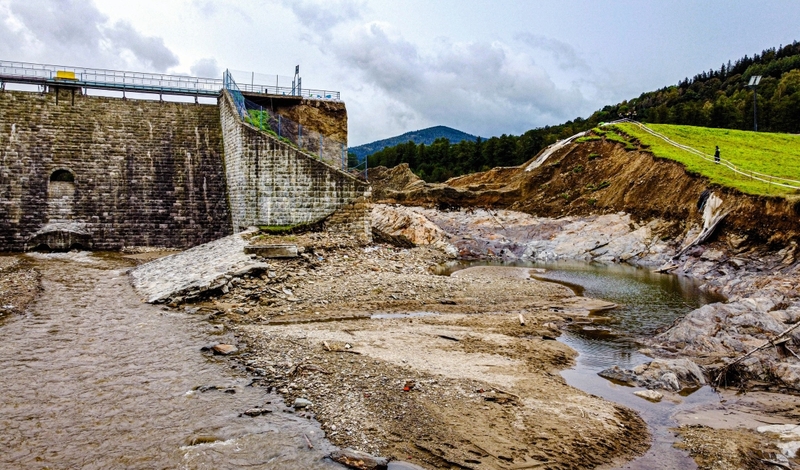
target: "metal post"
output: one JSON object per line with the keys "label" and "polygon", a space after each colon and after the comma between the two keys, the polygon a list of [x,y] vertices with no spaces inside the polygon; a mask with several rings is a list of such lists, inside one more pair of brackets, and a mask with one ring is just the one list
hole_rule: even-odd
{"label": "metal post", "polygon": [[300,124],[298,124],[298,147],[302,149],[302,125]]}
{"label": "metal post", "polygon": [[753,87],[754,95],[754,132],[757,132],[757,90],[756,86]]}
{"label": "metal post", "polygon": [[319,156],[321,160],[323,156],[323,137],[324,136],[320,135],[319,142]]}
{"label": "metal post", "polygon": [[757,132],[757,86],[760,82],[762,76],[758,75],[753,75],[755,76],[751,76],[750,80],[747,86],[752,88],[754,93],[754,131]]}
{"label": "metal post", "polygon": [[281,137],[281,116],[282,115],[278,114],[278,136]]}
{"label": "metal post", "polygon": [[261,130],[264,130],[263,123],[263,106],[260,106],[259,121],[259,126]]}

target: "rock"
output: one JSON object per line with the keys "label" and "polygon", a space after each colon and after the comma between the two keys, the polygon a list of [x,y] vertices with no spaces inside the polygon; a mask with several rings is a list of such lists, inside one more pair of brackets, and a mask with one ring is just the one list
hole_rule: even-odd
{"label": "rock", "polygon": [[695,388],[706,384],[705,376],[699,366],[690,360],[686,359],[677,359],[671,360],[660,359],[636,366],[633,370],[623,369],[617,366],[601,371],[598,375],[610,380],[630,385],[645,387],[649,389],[662,389],[675,392],[688,388]]}
{"label": "rock", "polygon": [[616,365],[612,367],[599,372],[598,375],[608,380],[633,386],[637,383],[637,376],[630,370],[622,369]]}
{"label": "rock", "polygon": [[252,417],[259,416],[265,414],[271,413],[273,411],[272,410],[264,408],[251,408],[253,409],[249,409],[242,413],[244,415]]}
{"label": "rock", "polygon": [[387,470],[425,470],[424,468],[414,464],[408,462],[400,461],[390,461],[388,464]]}
{"label": "rock", "polygon": [[773,374],[786,385],[800,391],[800,364],[780,363],[775,369]]}
{"label": "rock", "polygon": [[294,402],[293,407],[296,409],[303,409],[314,405],[312,402],[306,399],[302,398],[296,398]]}
{"label": "rock", "polygon": [[714,249],[704,250],[700,256],[700,259],[704,260],[717,262],[722,260],[726,257],[723,251]]}
{"label": "rock", "polygon": [[756,429],[760,433],[776,434],[780,442],[776,443],[779,449],[780,447],[782,454],[789,458],[795,458],[800,447],[800,425],[788,424],[782,425],[773,425],[761,426]]}
{"label": "rock", "polygon": [[331,453],[329,457],[336,462],[357,470],[385,470],[389,467],[387,459],[380,457],[375,457],[365,453],[347,448],[349,449],[338,450]]}
{"label": "rock", "polygon": [[656,402],[660,402],[663,398],[663,394],[659,392],[652,390],[645,390],[639,391],[634,392],[634,395],[641,397],[650,401]]}
{"label": "rock", "polygon": [[229,355],[237,352],[239,350],[235,346],[228,344],[217,344],[213,346],[212,345],[211,349],[215,354],[222,355]]}

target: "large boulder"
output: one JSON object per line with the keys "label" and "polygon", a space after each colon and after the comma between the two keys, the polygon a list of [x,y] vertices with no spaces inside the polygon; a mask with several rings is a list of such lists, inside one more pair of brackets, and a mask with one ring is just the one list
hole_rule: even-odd
{"label": "large boulder", "polygon": [[617,366],[602,371],[598,374],[607,379],[633,386],[645,387],[649,389],[661,389],[674,392],[678,392],[682,390],[696,388],[706,384],[705,377],[701,368],[689,359],[682,358],[680,359],[660,359],[637,366],[632,369],[623,369]]}

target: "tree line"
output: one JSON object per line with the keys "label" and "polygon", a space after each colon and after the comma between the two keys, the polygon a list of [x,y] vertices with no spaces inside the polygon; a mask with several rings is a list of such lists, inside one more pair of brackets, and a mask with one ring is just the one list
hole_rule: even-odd
{"label": "tree line", "polygon": [[[558,125],[532,129],[519,136],[508,135],[482,140],[451,143],[446,139],[438,139],[429,145],[410,142],[387,148],[368,156],[369,167],[380,166],[392,167],[402,163],[408,163],[413,172],[428,182],[441,182],[451,177],[501,166],[517,166],[534,157],[540,150],[556,141],[594,127],[600,123],[628,117],[644,122],[738,129],[753,129],[754,95],[757,91],[758,131],[800,133],[800,44],[796,41],[789,45],[764,50],[759,54],[723,64],[717,70],[711,69],[680,81],[675,85],[644,93],[637,98],[599,109],[587,119],[580,118]],[[750,77],[761,74],[762,80],[755,89],[747,86]]]}

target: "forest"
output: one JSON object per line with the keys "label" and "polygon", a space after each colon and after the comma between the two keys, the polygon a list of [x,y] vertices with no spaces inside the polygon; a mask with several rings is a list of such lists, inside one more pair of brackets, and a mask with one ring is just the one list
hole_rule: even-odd
{"label": "forest", "polygon": [[[645,93],[636,98],[605,107],[595,112],[587,119],[580,118],[558,125],[532,129],[519,136],[505,135],[482,140],[451,143],[446,139],[439,139],[429,145],[410,142],[386,148],[369,156],[369,167],[382,166],[391,167],[401,163],[408,163],[413,172],[428,182],[441,182],[451,177],[501,166],[516,166],[532,158],[543,148],[559,140],[596,126],[600,123],[626,117],[647,123],[679,124],[705,127],[753,130],[755,91],[757,103],[758,132],[800,133],[800,43],[795,41],[789,45],[767,49],[751,57],[747,56],[682,80],[678,84]],[[758,75],[763,76],[757,88],[748,87],[749,78]]]}

